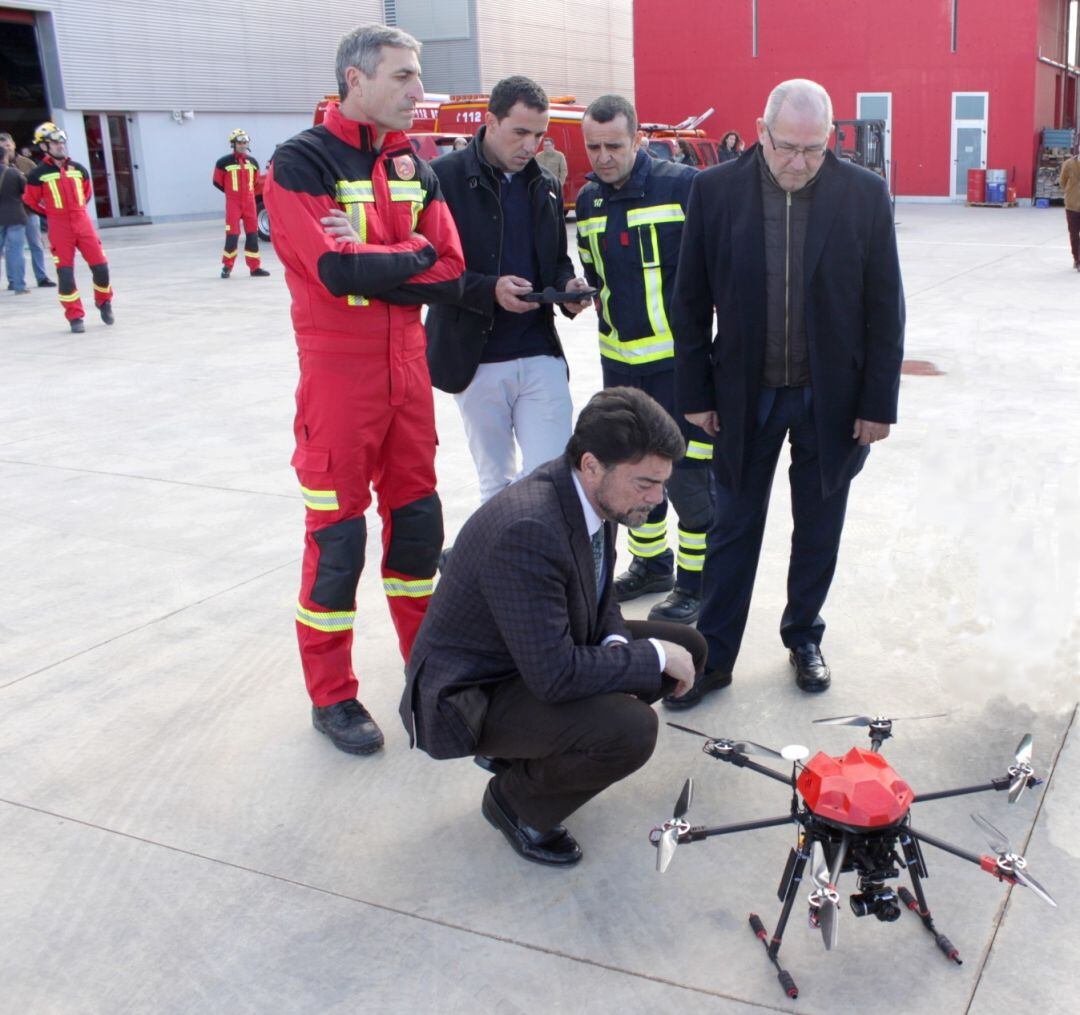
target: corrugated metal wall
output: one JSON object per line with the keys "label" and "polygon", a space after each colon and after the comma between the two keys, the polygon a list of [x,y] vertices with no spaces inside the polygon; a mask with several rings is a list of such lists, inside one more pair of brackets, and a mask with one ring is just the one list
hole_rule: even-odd
{"label": "corrugated metal wall", "polygon": [[238,0],[234,2],[138,0],[53,0],[52,7],[67,109],[140,110],[192,109],[209,111],[300,112],[312,109],[314,101],[327,91],[335,91],[333,61],[339,37],[361,23],[383,20],[383,0],[334,0],[286,5],[279,0]]}
{"label": "corrugated metal wall", "polygon": [[585,103],[604,93],[615,92],[634,100],[632,0],[480,0],[476,0],[479,32],[482,89],[487,91],[502,77],[522,73],[539,81],[550,95],[572,94]]}

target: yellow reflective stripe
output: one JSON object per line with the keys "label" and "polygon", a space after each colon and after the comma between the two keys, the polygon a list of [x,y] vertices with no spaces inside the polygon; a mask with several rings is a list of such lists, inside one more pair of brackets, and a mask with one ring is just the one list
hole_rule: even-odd
{"label": "yellow reflective stripe", "polygon": [[55,177],[51,177],[48,181],[48,185],[53,198],[54,204],[57,209],[63,208],[63,202],[60,190],[56,182],[59,178],[59,174],[55,174]]}
{"label": "yellow reflective stripe", "polygon": [[424,195],[423,189],[419,180],[408,181],[388,180],[390,196],[392,201],[413,201],[422,202]]}
{"label": "yellow reflective stripe", "polygon": [[686,219],[680,204],[665,204],[634,209],[627,212],[627,224],[629,228],[666,223],[681,223]]}
{"label": "yellow reflective stripe", "polygon": [[340,509],[337,497],[336,490],[316,490],[300,486],[306,508],[317,511],[334,511]]}
{"label": "yellow reflective stripe", "polygon": [[245,256],[246,260],[250,261],[261,262],[261,254],[257,251],[250,251],[245,249]]}
{"label": "yellow reflective stripe", "polygon": [[367,219],[366,210],[361,202],[353,202],[347,206],[346,210],[350,223],[357,234],[361,243],[367,243]]}
{"label": "yellow reflective stripe", "polygon": [[80,294],[77,290],[69,294],[59,294],[59,300],[62,302],[73,302],[80,299]]}
{"label": "yellow reflective stripe", "polygon": [[676,558],[677,565],[684,570],[692,572],[699,572],[703,570],[704,560],[704,555],[698,556],[689,555],[679,552]]}
{"label": "yellow reflective stripe", "polygon": [[61,174],[57,171],[57,172],[42,174],[39,178],[41,182],[48,182],[60,179]]}
{"label": "yellow reflective stripe", "polygon": [[347,298],[347,305],[351,306],[364,307],[370,305],[370,301],[365,297],[361,295],[349,295]]}
{"label": "yellow reflective stripe", "polygon": [[600,354],[609,359],[631,365],[648,363],[674,357],[674,341],[671,335],[659,335],[623,342],[619,341],[613,328],[612,335],[599,335]]}
{"label": "yellow reflective stripe", "polygon": [[606,215],[587,219],[577,224],[577,233],[579,237],[589,237],[606,229],[607,221]]}
{"label": "yellow reflective stripe", "polygon": [[662,540],[653,542],[643,543],[639,543],[631,537],[628,540],[628,548],[631,554],[638,557],[648,558],[658,556],[667,551],[666,542]]}
{"label": "yellow reflective stripe", "polygon": [[86,205],[81,186],[81,182],[84,178],[83,174],[79,171],[74,169],[67,169],[64,174],[70,179],[76,181],[75,191],[77,203],[81,206]]}
{"label": "yellow reflective stripe", "polygon": [[422,202],[414,202],[412,205],[412,228],[415,233],[417,231],[419,218],[423,210],[423,206]]}
{"label": "yellow reflective stripe", "polygon": [[593,259],[592,254],[584,247],[579,245],[579,256],[582,262],[586,264],[593,264]]}
{"label": "yellow reflective stripe", "polygon": [[360,202],[373,203],[375,199],[371,180],[341,180],[336,182],[335,188],[337,201],[342,204],[349,204]]}
{"label": "yellow reflective stripe", "polygon": [[104,287],[94,284],[93,287],[94,290],[101,293],[107,294],[111,293],[111,285],[104,286]]}
{"label": "yellow reflective stripe", "polygon": [[705,461],[712,460],[714,451],[712,443],[690,440],[687,445],[686,458]]}
{"label": "yellow reflective stripe", "polygon": [[385,594],[389,597],[400,597],[419,598],[432,595],[434,588],[434,578],[414,580],[407,580],[392,578],[383,578],[383,587]]}
{"label": "yellow reflective stripe", "polygon": [[296,620],[300,623],[319,631],[328,632],[341,632],[351,630],[355,620],[356,611],[319,611],[306,609],[298,603],[296,611]]}
{"label": "yellow reflective stripe", "polygon": [[236,258],[238,254],[237,250],[230,251],[228,250],[223,250],[223,257],[231,260]]}
{"label": "yellow reflective stripe", "polygon": [[650,539],[665,535],[667,530],[667,523],[666,518],[662,520],[654,523],[645,523],[630,530],[631,535],[638,537],[640,539]]}
{"label": "yellow reflective stripe", "polygon": [[687,551],[705,550],[706,546],[706,532],[694,532],[682,529],[680,526],[677,531],[680,548]]}

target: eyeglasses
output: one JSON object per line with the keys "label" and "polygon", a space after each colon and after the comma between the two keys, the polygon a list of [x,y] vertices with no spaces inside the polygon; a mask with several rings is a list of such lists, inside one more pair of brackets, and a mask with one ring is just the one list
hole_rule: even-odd
{"label": "eyeglasses", "polygon": [[792,159],[797,155],[802,155],[806,161],[812,161],[820,158],[826,153],[827,143],[799,147],[785,142],[777,144],[767,125],[766,130],[773,148],[777,152],[787,159]]}

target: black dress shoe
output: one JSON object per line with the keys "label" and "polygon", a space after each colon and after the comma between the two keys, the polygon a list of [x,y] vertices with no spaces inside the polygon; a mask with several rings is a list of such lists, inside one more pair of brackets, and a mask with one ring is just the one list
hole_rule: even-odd
{"label": "black dress shoe", "polygon": [[251,277],[269,277],[270,272],[261,268],[257,268],[250,271]]}
{"label": "black dress shoe", "polygon": [[562,826],[556,826],[549,831],[543,833],[523,823],[497,794],[494,777],[488,784],[482,802],[482,813],[489,823],[502,832],[513,849],[526,860],[544,865],[563,867],[577,863],[582,858],[582,852],[578,844]]}
{"label": "black dress shoe", "polygon": [[384,737],[374,720],[358,700],[354,698],[323,707],[312,707],[312,719],[314,728],[327,736],[339,750],[352,754],[370,754],[383,747]]}
{"label": "black dress shoe", "polygon": [[729,686],[732,682],[732,673],[714,669],[698,677],[690,691],[681,697],[670,695],[663,698],[663,703],[667,708],[676,710],[692,708],[700,703],[706,695],[716,690]]}
{"label": "black dress shoe", "polygon": [[625,602],[649,593],[671,591],[674,587],[674,575],[670,573],[650,573],[640,558],[634,558],[627,571],[614,579],[614,592],[618,602]]}
{"label": "black dress shoe", "polygon": [[58,285],[50,279],[46,277],[38,281],[37,284],[38,287],[45,288],[55,287]]}
{"label": "black dress shoe", "polygon": [[701,598],[676,587],[664,600],[651,608],[647,619],[651,621],[666,621],[684,624],[692,624],[698,619],[701,605]]}
{"label": "black dress shoe", "polygon": [[493,756],[476,755],[473,759],[475,764],[495,775],[501,774],[509,770],[512,764],[510,760]]}
{"label": "black dress shoe", "polygon": [[831,671],[825,662],[817,645],[812,643],[790,649],[789,659],[795,670],[795,679],[798,687],[804,691],[814,693],[827,690],[831,682]]}

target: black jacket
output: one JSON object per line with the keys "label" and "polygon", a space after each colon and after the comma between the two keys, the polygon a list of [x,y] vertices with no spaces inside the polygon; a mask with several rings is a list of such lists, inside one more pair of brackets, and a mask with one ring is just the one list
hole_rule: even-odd
{"label": "black jacket", "polygon": [[[501,259],[502,215],[496,172],[479,155],[485,128],[481,129],[467,147],[436,159],[430,164],[439,179],[443,197],[456,223],[465,259],[464,292],[458,305],[431,306],[426,320],[428,362],[433,385],[453,394],[469,386],[480,360],[483,347],[492,329],[495,310],[494,294]],[[562,291],[576,272],[567,252],[562,191],[557,179],[533,160],[521,171],[528,183],[533,216],[534,244],[541,277],[530,280],[538,291],[550,286]],[[549,327],[553,344],[563,352],[555,327],[552,304],[544,304],[536,311]]]}
{"label": "black jacket", "polygon": [[[552,705],[610,692],[659,694],[661,683],[659,660],[650,641],[630,638],[614,594],[615,526],[605,523],[605,566],[599,603],[590,540],[569,464],[560,459],[544,464],[488,501],[463,525],[416,637],[408,663],[400,716],[415,743],[435,759],[471,755],[483,729],[490,686],[519,677],[538,700]],[[621,635],[628,643],[601,645],[612,634]]]}
{"label": "black jacket", "polygon": [[[819,444],[823,495],[828,496],[859,472],[869,451],[851,438],[855,418],[887,423],[896,422],[905,319],[905,305],[889,196],[881,177],[827,154],[814,184],[803,254],[803,295],[815,424]],[[676,402],[679,413],[715,410],[720,418],[714,461],[720,483],[735,491],[740,487],[747,436],[753,432],[764,363],[766,319],[766,273],[761,182],[755,144],[737,161],[700,172],[693,182],[682,241],[672,313],[676,348]]]}

